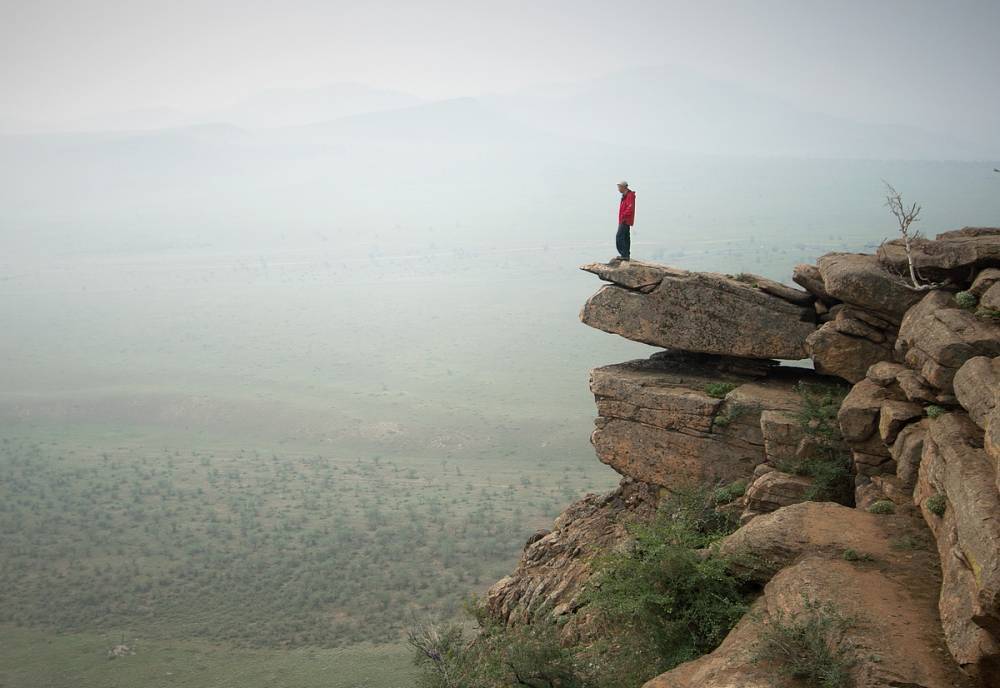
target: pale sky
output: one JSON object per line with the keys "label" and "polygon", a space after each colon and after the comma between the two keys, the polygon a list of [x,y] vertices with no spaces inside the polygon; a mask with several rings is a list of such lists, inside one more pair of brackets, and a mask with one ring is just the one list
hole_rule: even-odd
{"label": "pale sky", "polygon": [[394,89],[429,98],[505,92],[552,82],[577,81],[636,66],[681,64],[717,78],[741,82],[816,111],[880,122],[903,123],[969,136],[996,128],[1000,115],[1000,1],[893,0],[884,2],[787,0],[713,2],[549,0],[512,1],[268,0],[66,0],[0,1],[0,119],[30,122],[145,108],[172,107],[191,112],[215,108],[270,87],[308,87],[347,81]]}

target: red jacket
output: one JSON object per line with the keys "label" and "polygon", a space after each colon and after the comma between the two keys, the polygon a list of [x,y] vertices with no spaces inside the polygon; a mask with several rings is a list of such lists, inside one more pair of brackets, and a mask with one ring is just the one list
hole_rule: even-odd
{"label": "red jacket", "polygon": [[624,223],[630,227],[634,224],[635,204],[635,191],[629,190],[622,195],[619,212],[619,224]]}

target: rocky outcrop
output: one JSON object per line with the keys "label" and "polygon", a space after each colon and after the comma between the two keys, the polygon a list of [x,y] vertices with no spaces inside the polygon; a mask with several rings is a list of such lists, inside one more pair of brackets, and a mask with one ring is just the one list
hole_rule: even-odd
{"label": "rocky outcrop", "polygon": [[754,369],[730,360],[666,353],[653,358],[598,368],[591,372],[591,387],[599,412],[592,441],[599,459],[627,477],[670,488],[700,483],[717,483],[750,478],[756,466],[768,460],[768,444],[762,422],[771,436],[771,445],[775,450],[788,435],[779,438],[772,412],[796,412],[803,403],[794,385],[816,377],[808,370],[776,368],[760,365]]}
{"label": "rocky outcrop", "polygon": [[[913,244],[920,276],[946,282],[946,288],[912,288],[901,244],[887,241],[876,256],[836,252],[795,268],[793,279],[804,291],[758,276],[693,273],[639,261],[583,266],[609,283],[588,301],[580,316],[589,325],[668,350],[649,359],[596,368],[590,378],[599,413],[591,439],[599,459],[626,477],[619,491],[602,498],[591,496],[570,508],[553,529],[529,540],[517,571],[492,588],[487,602],[492,615],[510,624],[528,622],[542,609],[563,617],[564,641],[583,639],[591,610],[580,607],[579,591],[590,575],[590,561],[597,550],[619,547],[629,539],[624,521],[653,517],[659,497],[683,485],[725,486],[717,511],[740,516],[741,527],[701,556],[725,555],[728,567],[764,588],[750,612],[715,651],[649,681],[649,688],[697,688],[789,685],[773,665],[755,661],[760,634],[769,626],[808,612],[802,597],[835,605],[852,621],[841,639],[858,649],[850,674],[855,687],[1000,687],[1000,229],[965,229]],[[855,507],[810,501],[825,493],[823,469],[809,473],[809,461],[832,456],[835,469],[843,452],[850,452]],[[829,422],[835,391],[816,401],[797,385],[830,385],[835,377],[852,383],[831,429]],[[816,371],[776,365],[775,359],[797,359],[809,355]]]}
{"label": "rocky outcrop", "polygon": [[[937,280],[953,278],[971,280],[971,274],[980,267],[1000,265],[1000,228],[965,228],[938,234],[935,240],[919,239],[913,241],[911,247],[914,266],[927,278]],[[883,243],[878,250],[878,258],[881,263],[899,274],[908,273],[908,264],[903,240],[894,240]]]}
{"label": "rocky outcrop", "polygon": [[[912,537],[918,526],[912,516],[881,517],[833,504],[803,503],[759,517],[723,541],[721,551],[744,562],[753,578],[766,583],[763,594],[717,650],[646,682],[645,688],[715,688],[796,686],[800,683],[782,676],[774,664],[757,661],[763,635],[771,624],[792,622],[811,612],[805,604],[819,604],[825,614],[836,613],[848,621],[833,640],[853,649],[850,673],[854,688],[893,686],[939,688],[971,685],[946,656],[944,638],[937,620],[936,595],[939,580],[933,568],[933,555],[925,549],[903,551],[893,545],[902,536]],[[854,552],[855,564],[845,560],[845,552]]]}
{"label": "rocky outcrop", "polygon": [[[638,261],[611,264],[589,264],[582,268],[612,283],[600,290],[587,301],[580,314],[581,320],[590,326],[651,345],[686,351],[754,358],[801,359],[806,357],[805,339],[814,329],[815,311],[810,308],[765,291],[757,285],[719,274],[694,273]],[[800,302],[809,295],[794,297]]]}
{"label": "rocky outcrop", "polygon": [[527,623],[540,611],[564,618],[579,608],[579,595],[591,573],[590,564],[595,554],[616,546],[627,538],[626,527],[627,523],[648,521],[655,514],[659,498],[658,488],[625,478],[617,489],[604,495],[589,495],[570,506],[555,521],[552,530],[530,540],[526,545],[519,564],[513,573],[494,584],[487,593],[485,602],[492,617],[507,624]]}
{"label": "rocky outcrop", "polygon": [[943,574],[939,605],[942,623],[950,651],[957,661],[973,675],[1000,682],[1000,573],[1000,494],[997,490],[996,470],[982,447],[982,431],[963,413],[950,413],[930,421],[928,436],[924,443],[915,498],[937,542]]}
{"label": "rocky outcrop", "polygon": [[920,303],[907,313],[900,328],[896,349],[908,365],[919,373],[929,384],[946,393],[952,393],[953,381],[958,369],[968,360],[977,356],[1000,357],[1000,325],[978,319],[973,312],[959,308],[951,293],[936,290],[927,294]]}

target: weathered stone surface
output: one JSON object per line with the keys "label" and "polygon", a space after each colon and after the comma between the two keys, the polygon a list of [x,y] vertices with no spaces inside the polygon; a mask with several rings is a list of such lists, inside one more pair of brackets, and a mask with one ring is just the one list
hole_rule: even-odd
{"label": "weathered stone surface", "polygon": [[905,369],[897,374],[897,384],[908,400],[916,402],[922,402],[930,404],[936,402],[941,393],[935,389],[918,373],[909,369]]}
{"label": "weathered stone surface", "polygon": [[772,512],[782,507],[803,502],[807,500],[813,485],[813,479],[802,476],[794,475],[777,470],[771,470],[756,478],[747,489],[745,497],[745,506],[741,519],[741,523],[746,523],[753,518],[762,514]]}
{"label": "weathered stone surface", "polygon": [[820,300],[829,303],[836,303],[837,300],[827,292],[824,286],[823,279],[817,266],[809,264],[799,264],[794,267],[792,280],[801,286]]}
{"label": "weathered stone surface", "polygon": [[[801,407],[801,399],[794,389],[796,381],[812,378],[811,371],[777,368],[765,378],[755,379],[730,374],[722,375],[712,363],[699,364],[688,357],[661,356],[596,369],[591,372],[591,389],[596,398],[599,414],[592,440],[599,459],[624,475],[646,482],[667,487],[694,483],[709,483],[749,478],[756,465],[766,460],[761,414],[767,410],[794,411]],[[727,381],[737,386],[723,399],[714,398],[706,393],[708,384]]]}
{"label": "weathered stone surface", "polygon": [[980,298],[979,306],[982,308],[993,311],[1000,311],[1000,283],[994,284],[987,289]]}
{"label": "weathered stone surface", "polygon": [[902,489],[912,492],[917,480],[924,442],[927,435],[927,425],[928,421],[925,419],[906,426],[899,432],[891,449],[891,454],[896,464],[897,475]]}
{"label": "weathered stone surface", "polygon": [[801,359],[806,357],[805,338],[815,329],[813,309],[791,303],[725,275],[688,272],[641,261],[613,265],[597,264],[584,265],[583,269],[611,282],[588,299],[580,314],[581,320],[590,326],[654,346],[698,352],[755,358]]}
{"label": "weathered stone surface", "polygon": [[994,267],[990,267],[982,270],[977,274],[971,285],[967,290],[978,298],[982,297],[983,294],[995,284],[1000,281],[1000,268]]}
{"label": "weathered stone surface", "polygon": [[958,308],[951,294],[940,291],[933,291],[925,296],[903,319],[896,345],[897,352],[903,356],[907,364],[918,371],[927,382],[945,393],[951,393],[955,372],[968,360],[978,355],[993,357],[1000,355],[1000,326],[977,319],[971,312]]}
{"label": "weathered stone surface", "polygon": [[[886,518],[831,504],[803,503],[761,516],[724,541],[723,548],[731,554],[748,551],[763,553],[758,560],[773,562],[766,570],[758,571],[762,581],[771,579],[751,610],[714,652],[680,666],[647,682],[644,688],[765,688],[798,686],[796,681],[784,678],[774,665],[755,661],[762,630],[779,619],[787,621],[802,614],[807,600],[834,607],[844,616],[856,620],[844,630],[843,642],[855,646],[857,662],[850,672],[854,688],[940,688],[972,685],[948,657],[937,622],[935,569],[928,553],[903,553],[891,547],[891,526]],[[885,566],[848,563],[842,557],[847,548],[870,555]],[[899,524],[909,522],[898,516],[888,518]]]}
{"label": "weathered stone surface", "polygon": [[735,279],[752,286],[766,293],[777,297],[794,304],[810,308],[816,300],[814,296],[808,292],[797,289],[768,278],[750,273],[740,273]]}
{"label": "weathered stone surface", "polygon": [[887,387],[896,382],[897,375],[907,369],[903,365],[887,361],[881,361],[871,366],[865,374],[868,379],[882,387]]}
{"label": "weathered stone surface", "polygon": [[838,313],[833,323],[834,328],[843,334],[867,339],[875,343],[881,343],[885,342],[887,338],[885,333],[861,320],[844,316],[845,311]]}
{"label": "weathered stone surface", "polygon": [[[937,541],[943,576],[939,605],[942,623],[949,648],[955,659],[973,674],[1000,680],[1000,513],[1000,496],[996,488],[996,471],[983,450],[981,430],[963,413],[951,413],[929,421],[929,432],[925,443],[914,497]],[[945,495],[947,507],[942,517],[931,512],[927,505],[928,498],[935,495]]]}
{"label": "weathered stone surface", "polygon": [[887,446],[893,444],[899,432],[908,422],[923,416],[923,406],[912,402],[893,400],[889,400],[882,403],[879,424],[879,433],[882,440]]}
{"label": "weathered stone surface", "polygon": [[874,312],[897,323],[909,308],[919,301],[921,294],[909,289],[897,276],[886,271],[875,256],[863,254],[832,253],[819,258],[817,265],[822,277],[825,291],[836,299]]}
{"label": "weathered stone surface", "polygon": [[801,424],[794,414],[782,411],[766,410],[761,413],[760,423],[764,444],[766,460],[772,464],[780,462],[794,460],[797,456],[800,444],[804,438],[804,432]]}
{"label": "weathered stone surface", "polygon": [[883,403],[893,398],[889,390],[867,379],[863,379],[853,386],[851,390],[844,399],[838,412],[838,422],[845,441],[850,445],[864,441],[874,434],[878,426],[878,421]]}
{"label": "weathered stone surface", "polygon": [[868,368],[877,362],[892,358],[893,354],[891,347],[883,343],[879,344],[867,338],[851,335],[841,331],[842,321],[827,322],[807,337],[806,348],[815,365],[816,370],[823,374],[838,376],[850,382],[857,382],[864,378]]}
{"label": "weathered stone surface", "polygon": [[[911,243],[912,257],[915,268],[928,278],[935,279],[952,276],[967,278],[974,268],[1000,264],[1000,228],[967,228],[938,234],[936,240],[918,239]],[[879,261],[894,271],[908,274],[908,263],[902,238],[883,243],[877,252]]]}
{"label": "weathered stone surface", "polygon": [[992,358],[982,356],[971,358],[961,366],[955,376],[954,383],[955,396],[978,426],[985,429],[987,421],[997,405],[997,397],[1000,392],[1000,358]]}
{"label": "weathered stone surface", "polygon": [[612,548],[629,539],[625,525],[630,522],[646,522],[654,516],[659,498],[657,488],[630,480],[624,480],[617,489],[605,495],[589,495],[570,506],[556,520],[551,531],[539,538],[529,541],[514,572],[493,585],[486,596],[486,606],[492,617],[506,624],[530,623],[539,611],[546,610],[557,616],[572,614],[579,606],[579,596],[591,573],[590,563],[594,555],[601,550]]}

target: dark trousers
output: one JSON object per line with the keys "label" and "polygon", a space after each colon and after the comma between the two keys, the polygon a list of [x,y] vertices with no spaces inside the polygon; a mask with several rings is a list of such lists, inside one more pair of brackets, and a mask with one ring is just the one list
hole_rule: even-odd
{"label": "dark trousers", "polygon": [[623,222],[619,224],[616,236],[616,246],[619,256],[626,259],[630,258],[630,226]]}

